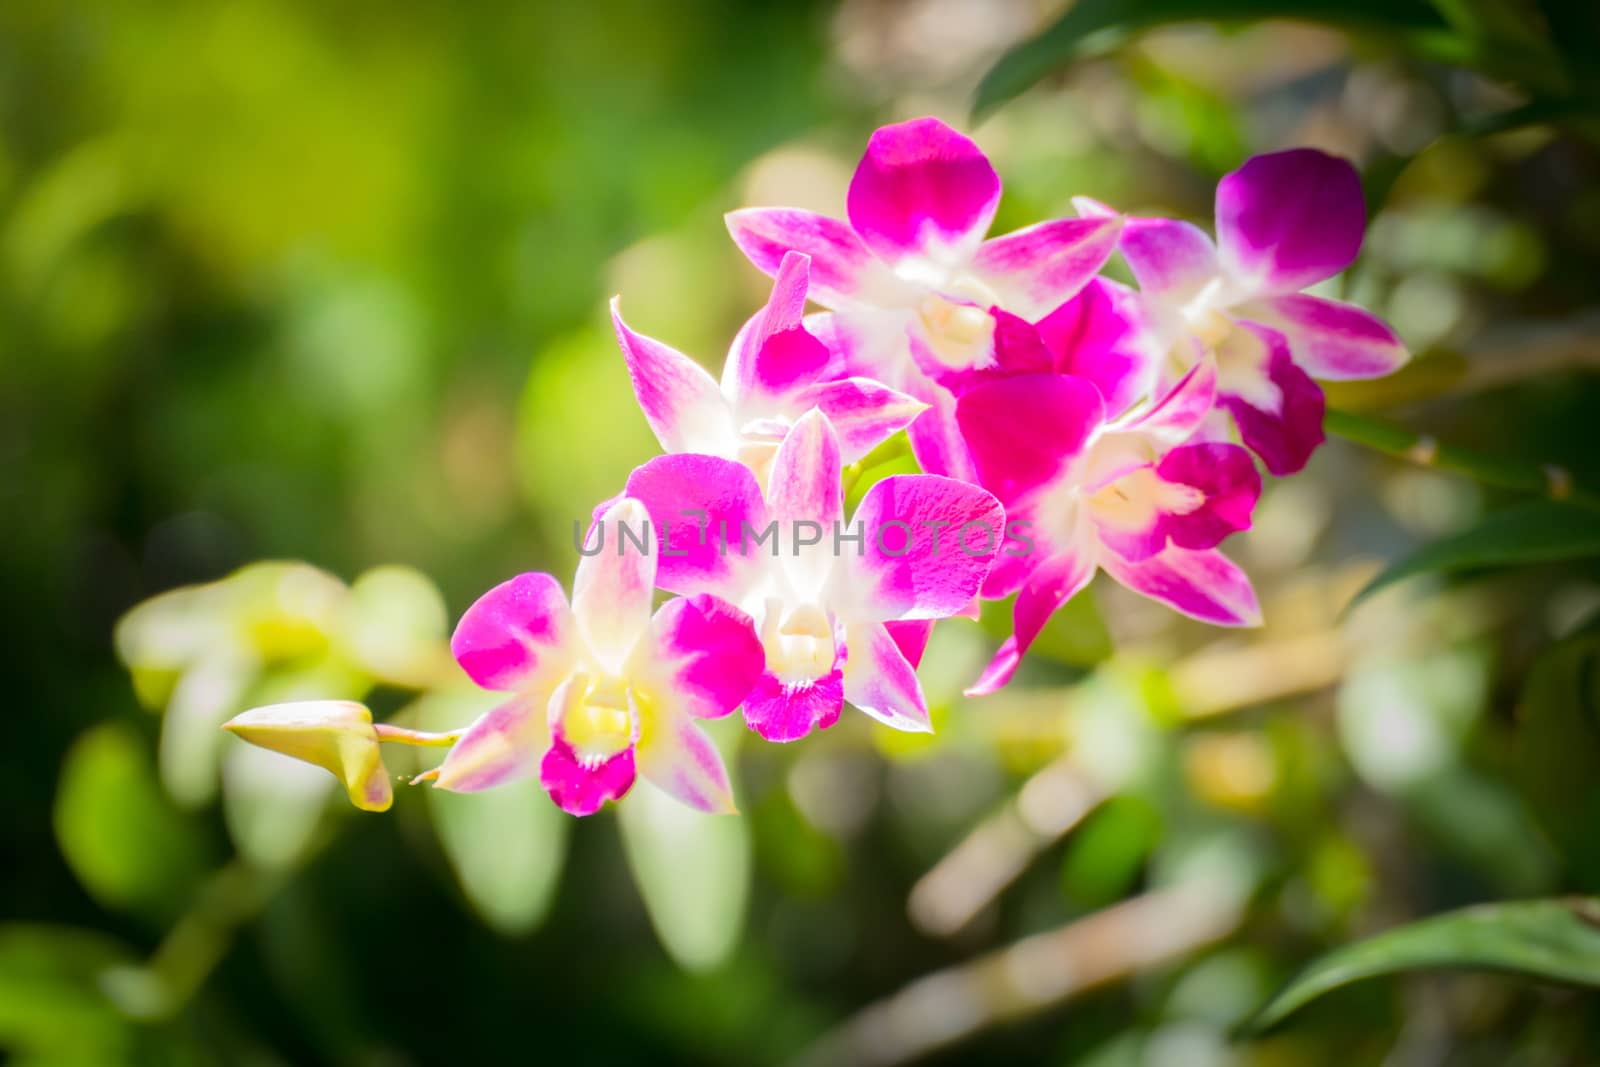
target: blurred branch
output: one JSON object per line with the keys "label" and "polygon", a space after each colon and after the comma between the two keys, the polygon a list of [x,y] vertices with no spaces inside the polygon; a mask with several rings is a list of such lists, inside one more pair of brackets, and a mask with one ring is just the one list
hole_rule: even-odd
{"label": "blurred branch", "polygon": [[1244,914],[1238,886],[1227,881],[1205,879],[1143,894],[1051,931],[1029,937],[970,962],[923,976],[886,999],[876,1002],[821,1038],[794,1061],[794,1067],[880,1067],[909,1062],[995,1024],[1030,1015],[1062,1003],[1084,991],[1184,957],[1199,948],[1230,935]]}
{"label": "blurred branch", "polygon": [[908,911],[914,924],[928,934],[947,937],[959,931],[1027,868],[1034,858],[1061,838],[1109,794],[1105,788],[1081,772],[1068,757],[1055,760],[1027,781],[1017,796],[984,821],[915,884],[909,896]]}
{"label": "blurred branch", "polygon": [[1325,428],[1331,434],[1418,465],[1463,474],[1487,486],[1539,494],[1553,500],[1566,501],[1592,508],[1600,508],[1600,497],[1575,485],[1569,470],[1553,464],[1544,465],[1491,456],[1443,444],[1430,435],[1417,433],[1384,421],[1336,410],[1326,412]]}

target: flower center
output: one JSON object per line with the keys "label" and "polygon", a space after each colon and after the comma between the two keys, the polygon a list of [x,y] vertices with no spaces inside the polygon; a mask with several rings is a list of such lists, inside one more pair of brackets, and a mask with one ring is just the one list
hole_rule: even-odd
{"label": "flower center", "polygon": [[1188,329],[1206,348],[1214,349],[1225,341],[1234,329],[1234,322],[1220,309],[1225,306],[1222,296],[1224,280],[1219,277],[1206,284],[1182,309],[1183,319]]}
{"label": "flower center", "polygon": [[1195,487],[1163,481],[1152,467],[1142,467],[1107,485],[1095,493],[1089,500],[1096,520],[1107,525],[1130,529],[1147,528],[1158,513],[1181,515],[1194,511],[1205,503],[1203,494]]}
{"label": "flower center", "polygon": [[763,620],[762,639],[766,654],[767,668],[786,683],[807,682],[826,675],[833,670],[836,652],[832,622],[827,612],[819,606],[809,604],[787,609],[778,598],[769,598]]}
{"label": "flower center", "polygon": [[991,353],[995,323],[992,316],[982,308],[950,301],[931,293],[918,304],[918,315],[925,332],[931,354],[942,364],[953,369],[969,368]]}
{"label": "flower center", "polygon": [[561,731],[567,741],[585,762],[598,763],[628,748],[634,742],[634,716],[626,684],[615,678],[593,678],[577,674],[571,681],[566,704],[559,712]]}

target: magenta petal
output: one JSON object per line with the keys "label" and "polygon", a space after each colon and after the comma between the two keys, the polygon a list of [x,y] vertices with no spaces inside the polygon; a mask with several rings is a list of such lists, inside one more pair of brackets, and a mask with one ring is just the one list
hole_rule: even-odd
{"label": "magenta petal", "polygon": [[1189,512],[1164,514],[1162,526],[1172,543],[1187,549],[1212,549],[1229,535],[1250,528],[1253,509],[1261,491],[1261,480],[1249,453],[1239,446],[1223,443],[1201,443],[1181,446],[1168,453],[1156,467],[1157,476],[1168,484],[1186,486],[1201,495],[1201,504]]}
{"label": "magenta petal", "polygon": [[1000,179],[976,144],[935,118],[922,118],[881,128],[873,134],[848,190],[847,209],[852,228],[879,257],[892,264],[908,257],[926,257],[946,265],[966,260],[977,248],[994,217],[1001,192]]}
{"label": "magenta petal", "polygon": [[[626,495],[643,503],[651,516],[652,532],[661,543],[655,583],[667,591],[687,595],[705,592],[733,601],[741,600],[762,563],[752,540],[767,528],[767,508],[753,474],[742,464],[719,457],[687,454],[658,457],[635,469],[626,483]],[[609,539],[603,551],[614,552],[616,547]]]}
{"label": "magenta petal", "polygon": [[557,734],[540,765],[540,782],[553,801],[571,815],[586,816],[598,811],[607,800],[617,800],[624,796],[633,785],[636,775],[634,752],[631,747],[609,758],[590,764],[583,762],[571,746]]}
{"label": "magenta petal", "polygon": [[447,753],[435,782],[436,787],[457,792],[477,792],[532,775],[536,772],[550,735],[546,715],[549,691],[542,689],[518,697],[489,711],[472,723]]}
{"label": "magenta petal", "polygon": [[1219,356],[1223,362],[1217,404],[1233,416],[1245,444],[1260,457],[1271,474],[1282,476],[1300,471],[1324,439],[1323,423],[1325,400],[1321,389],[1294,363],[1281,336],[1272,331],[1247,329],[1237,332]]}
{"label": "magenta petal", "polygon": [[969,481],[977,481],[977,471],[964,435],[957,421],[957,400],[950,392],[918,375],[913,393],[930,406],[906,428],[914,457],[922,470],[928,473]]}
{"label": "magenta petal", "polygon": [[766,409],[788,394],[821,379],[831,368],[833,358],[825,345],[802,327],[809,275],[809,256],[791,251],[783,256],[767,305],[748,320],[735,339],[723,369],[722,389],[747,418],[744,409],[752,405],[758,410]]}
{"label": "magenta petal", "polygon": [[639,772],[650,782],[685,805],[709,814],[730,814],[736,812],[726,768],[717,748],[690,717],[668,713],[658,718],[642,733],[635,751]]}
{"label": "magenta petal", "polygon": [[730,452],[735,441],[730,414],[717,381],[694,360],[669,346],[631,330],[620,316],[619,300],[613,299],[611,306],[613,324],[641,410],[663,449],[669,452]]}
{"label": "magenta petal", "polygon": [[846,464],[858,461],[894,434],[910,425],[929,405],[870,378],[852,377],[840,380],[823,382],[809,387],[796,395],[796,405],[805,408],[816,407],[826,416],[838,435],[841,459]]}
{"label": "magenta petal", "polygon": [[1038,566],[1018,592],[1014,608],[1015,649],[1019,657],[1026,652],[1053,613],[1090,583],[1096,569],[1096,552],[1079,549],[1053,555]]}
{"label": "magenta petal", "polygon": [[1101,395],[1090,381],[1063,375],[1026,375],[977,386],[960,397],[957,407],[958,424],[971,452],[981,482],[1008,505],[1018,502],[1027,493],[1054,480],[1080,454],[1104,417]]}
{"label": "magenta petal", "polygon": [[1001,689],[1010,682],[1021,662],[1022,654],[1018,651],[1016,638],[1012,636],[1005,639],[977,680],[963,692],[965,696],[974,697],[989,695]]}
{"label": "magenta petal", "polygon": [[871,486],[850,522],[863,531],[866,541],[862,555],[844,555],[835,571],[831,593],[838,603],[856,604],[855,618],[878,620],[944,618],[963,611],[978,593],[1004,537],[1005,514],[998,500],[988,492],[968,483],[931,475],[895,475]]}
{"label": "magenta petal", "polygon": [[830,727],[838,720],[844,700],[843,674],[837,669],[819,678],[786,683],[771,672],[763,674],[744,703],[744,717],[749,727],[767,741],[789,742],[803,737],[815,730]]}
{"label": "magenta petal", "polygon": [[735,243],[757,268],[770,275],[776,275],[786,252],[796,251],[810,255],[809,292],[811,298],[828,307],[837,307],[859,297],[875,272],[883,269],[857,234],[843,221],[802,210],[787,208],[752,208],[732,212],[724,218]]}
{"label": "magenta petal", "polygon": [[1037,324],[1039,335],[1053,356],[1053,370],[1090,380],[1101,393],[1107,415],[1119,415],[1148,393],[1163,353],[1153,343],[1141,296],[1131,288],[1106,279],[1097,279],[1088,284],[1079,295],[1055,309]]}
{"label": "magenta petal", "polygon": [[1258,301],[1237,310],[1238,315],[1278,330],[1285,336],[1296,363],[1316,379],[1336,381],[1382,377],[1396,370],[1408,360],[1410,354],[1392,329],[1377,316],[1350,304],[1298,293]]}
{"label": "magenta petal", "polygon": [[572,631],[572,615],[560,584],[551,575],[527,572],[490,589],[464,613],[452,637],[451,647],[454,657],[470,678],[482,688],[503,691],[519,690],[541,668],[566,656],[565,646]]}
{"label": "magenta petal", "polygon": [[[1164,304],[1182,305],[1219,275],[1220,265],[1215,245],[1202,229],[1190,223],[1173,219],[1128,217],[1125,221],[1118,246],[1143,294]],[[1088,198],[1074,198],[1074,204],[1085,217],[1097,218],[1113,214],[1113,210]]]}
{"label": "magenta petal", "polygon": [[919,666],[932,632],[934,620],[908,620],[906,621],[891,621],[884,624],[887,631],[909,664],[914,668]]}
{"label": "magenta petal", "polygon": [[1248,578],[1239,567],[1215,549],[1198,551],[1172,546],[1157,555],[1136,563],[1124,560],[1112,553],[1105,553],[1100,565],[1120,583],[1133,591],[1168,605],[1181,613],[1205,622],[1227,626],[1256,626],[1261,620],[1259,604]]}
{"label": "magenta petal", "polygon": [[782,544],[793,545],[787,525],[802,520],[820,523],[829,531],[842,516],[841,457],[838,437],[827,416],[813,408],[794,423],[774,456],[768,488],[769,514],[782,525]]}
{"label": "magenta petal", "polygon": [[1215,407],[1217,392],[1217,370],[1214,362],[1209,357],[1196,365],[1147,411],[1141,413],[1120,427],[1124,432],[1143,434],[1161,448],[1168,448],[1187,440],[1201,427]]}
{"label": "magenta petal", "polygon": [[664,605],[653,617],[648,640],[630,666],[630,676],[659,678],[689,714],[701,718],[717,718],[735,710],[765,669],[765,653],[750,616],[722,600],[705,594],[675,599]]}
{"label": "magenta petal", "polygon": [[972,261],[976,273],[1002,296],[1001,305],[1010,312],[1035,321],[1077,294],[1096,274],[1115,249],[1123,224],[1120,217],[1060,219],[1044,222],[983,242]]}
{"label": "magenta petal", "polygon": [[1346,161],[1314,149],[1298,149],[1253,157],[1220,181],[1216,196],[1216,221],[1220,254],[1238,283],[1252,293],[1265,295],[1295,292],[1347,268],[1359,252],[1365,225],[1365,208],[1359,178],[1354,168]]}
{"label": "magenta petal", "polygon": [[863,712],[894,729],[911,732],[931,732],[932,728],[925,698],[915,672],[883,625],[879,623],[860,623],[848,627],[846,634],[847,657],[844,669],[844,698]]}

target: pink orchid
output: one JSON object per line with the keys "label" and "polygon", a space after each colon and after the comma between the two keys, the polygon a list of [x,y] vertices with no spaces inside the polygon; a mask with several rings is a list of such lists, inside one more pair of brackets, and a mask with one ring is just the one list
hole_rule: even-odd
{"label": "pink orchid", "polygon": [[1201,363],[1159,401],[1107,423],[1101,391],[1087,378],[1064,374],[1021,375],[976,386],[961,396],[957,415],[984,484],[1005,504],[1009,539],[1030,543],[1031,552],[1000,556],[984,584],[983,596],[997,599],[1015,592],[1014,632],[970,692],[976,696],[1003,687],[1050,616],[1102,569],[1128,588],[1205,622],[1235,626],[1259,624],[1259,607],[1247,576],[1215,548],[1230,533],[1248,528],[1261,481],[1248,452],[1238,446],[1219,442],[1185,443],[1209,411],[1217,379],[1210,363]]}
{"label": "pink orchid", "polygon": [[930,730],[927,704],[914,670],[929,620],[957,615],[973,601],[1001,545],[1004,517],[996,497],[974,485],[935,475],[890,476],[871,487],[847,527],[842,514],[840,442],[828,418],[815,409],[798,420],[774,456],[766,496],[748,469],[718,456],[685,454],[658,457],[632,472],[625,493],[645,503],[663,540],[657,583],[681,595],[710,593],[741,605],[758,621],[767,667],[744,704],[747,724],[767,740],[789,741],[836,722],[846,700],[885,725],[908,731]]}
{"label": "pink orchid", "polygon": [[[712,595],[672,599],[652,615],[650,609],[659,561],[652,541],[643,548],[619,538],[614,549],[585,557],[576,569],[570,606],[557,580],[544,573],[523,574],[490,590],[466,611],[451,641],[458,664],[480,687],[515,695],[469,727],[439,767],[437,787],[470,793],[536,773],[554,801],[571,814],[586,815],[628,792],[638,773],[685,804],[710,813],[734,811],[726,770],[716,749],[694,721],[727,715],[743,700],[762,673],[763,649],[749,616]],[[603,514],[604,523],[638,531],[649,521],[643,503],[625,497]]]}
{"label": "pink orchid", "polygon": [[[1127,218],[1119,244],[1166,345],[1186,367],[1205,350],[1215,351],[1219,376],[1218,405],[1233,415],[1241,437],[1275,475],[1300,470],[1322,439],[1322,393],[1312,379],[1341,380],[1377,377],[1393,372],[1409,358],[1404,345],[1383,321],[1357,306],[1300,292],[1344,270],[1360,251],[1366,214],[1358,176],[1349,163],[1310,148],[1256,156],[1221,180],[1216,193],[1216,242],[1188,222],[1154,218]],[[1093,201],[1075,200],[1085,218],[1115,218],[1115,211]]]}
{"label": "pink orchid", "polygon": [[776,449],[795,420],[814,407],[826,413],[839,432],[844,461],[851,464],[912,422],[928,405],[868,378],[846,376],[842,359],[803,327],[811,260],[808,256],[790,251],[779,262],[770,299],[741,329],[730,348],[720,384],[692,358],[662,343],[632,331],[623,321],[615,299],[612,305],[613,322],[642,411],[665,451],[709,454],[742,461],[763,479]]}
{"label": "pink orchid", "polygon": [[932,405],[909,427],[913,449],[924,471],[971,479],[973,470],[954,420],[954,397],[939,381],[946,374],[990,365],[994,357],[995,307],[1033,321],[1066,301],[1093,277],[1114,248],[1122,222],[1116,218],[1052,220],[985,241],[1001,195],[1000,179],[977,145],[938,120],[922,118],[876,130],[851,181],[847,199],[848,222],[792,208],[753,208],[733,212],[726,217],[733,239],[759,269],[776,275],[791,249],[811,255],[811,298],[834,313],[814,319],[813,329],[828,338],[852,372],[872,377]]}

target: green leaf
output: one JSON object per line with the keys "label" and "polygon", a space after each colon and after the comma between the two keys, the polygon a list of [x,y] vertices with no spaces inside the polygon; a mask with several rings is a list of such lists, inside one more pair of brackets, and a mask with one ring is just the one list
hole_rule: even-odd
{"label": "green leaf", "polygon": [[1527,676],[1518,709],[1512,769],[1531,810],[1579,884],[1586,889],[1600,889],[1600,841],[1594,830],[1600,823],[1600,636],[1585,632],[1562,643],[1541,656]]}
{"label": "green leaf", "polygon": [[19,1055],[32,1054],[41,1062],[76,1063],[125,1063],[132,1040],[130,1028],[98,985],[111,968],[128,964],[133,958],[128,948],[97,932],[69,927],[19,923],[0,927],[0,1050]]}
{"label": "green leaf", "polygon": [[[502,934],[519,935],[535,929],[548,912],[563,868],[569,830],[573,820],[557,809],[534,778],[527,778],[479,793],[461,794],[426,788],[429,810],[442,847],[467,898],[487,924]],[[430,695],[418,704],[418,728],[443,731],[459,727],[494,707],[502,697],[474,692]]]}
{"label": "green leaf", "polygon": [[751,848],[746,820],[736,816],[702,814],[685,806],[642,780],[617,808],[627,859],[655,930],[668,953],[686,970],[698,972],[713,970],[730,958],[742,929],[751,873]]}
{"label": "green leaf", "polygon": [[1537,501],[1492,514],[1470,530],[1433,542],[1385,569],[1354,597],[1353,604],[1394,583],[1418,575],[1432,573],[1446,574],[1478,569],[1555,562],[1600,556],[1600,515],[1588,509],[1552,501]]}
{"label": "green leaf", "polygon": [[121,725],[104,724],[82,735],[68,752],[55,802],[54,828],[62,853],[81,882],[101,903],[163,918],[176,913],[204,871],[204,859],[197,839],[198,827],[176,811],[160,789],[152,762],[138,737]]}
{"label": "green leaf", "polygon": [[980,81],[973,112],[980,118],[1021,93],[1051,72],[1083,56],[1107,50],[1136,33],[1167,23],[1203,20],[1249,20],[1267,18],[1292,18],[1352,28],[1370,27],[1411,34],[1444,35],[1449,26],[1431,5],[1415,0],[1314,0],[1298,5],[1287,5],[1278,0],[1076,0],[1064,15],[1042,33],[1005,53]]}
{"label": "green leaf", "polygon": [[1500,971],[1586,986],[1600,986],[1600,897],[1519,901],[1476,906],[1418,921],[1335,950],[1309,966],[1270,1002],[1249,1025],[1256,1032],[1275,1025],[1303,1005],[1329,991],[1367,977],[1426,968],[1452,968]]}

